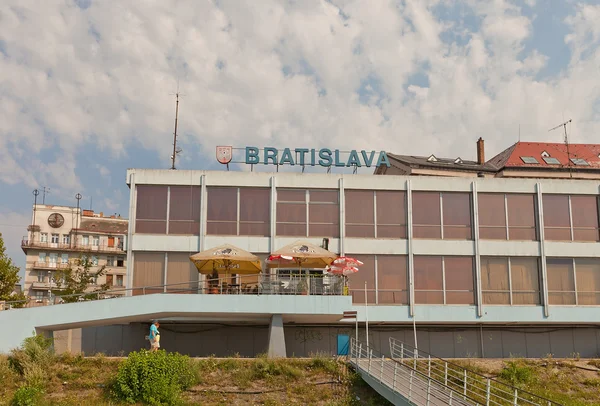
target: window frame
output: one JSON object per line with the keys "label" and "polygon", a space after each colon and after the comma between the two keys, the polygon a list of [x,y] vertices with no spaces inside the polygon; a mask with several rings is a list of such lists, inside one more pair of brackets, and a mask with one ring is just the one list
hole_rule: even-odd
{"label": "window frame", "polygon": [[[415,190],[411,191],[412,197],[412,225],[413,239],[424,240],[436,240],[459,241],[474,241],[475,236],[474,229],[474,217],[473,192],[469,191],[460,191],[458,192],[444,191]],[[445,227],[450,227],[454,228],[463,227],[462,225],[449,224],[445,224],[444,219],[444,194],[449,195],[467,195],[469,204],[469,225],[464,227],[470,229],[470,237],[466,239],[462,238],[452,238],[446,237],[444,231]],[[439,208],[439,224],[419,224],[415,222],[415,205],[414,194],[427,194],[436,195],[439,200],[438,206]],[[415,235],[416,227],[433,229],[434,228],[439,229],[439,237],[416,237]]]}
{"label": "window frame", "polygon": [[[216,186],[208,186],[206,194],[206,202],[207,212],[206,223],[207,235],[216,236],[233,236],[256,237],[270,237],[270,228],[272,219],[271,200],[271,189],[262,187]],[[236,201],[235,205],[236,215],[236,220],[209,220],[210,189],[212,188],[217,189],[229,189],[235,191]],[[268,210],[268,220],[264,221],[242,220],[241,202],[242,198],[241,197],[243,189],[252,189],[261,191],[267,193],[269,205]],[[241,234],[240,230],[242,224],[265,224],[267,231],[265,235],[257,234]],[[236,232],[231,234],[217,233],[209,232],[209,224],[226,224],[224,223],[235,224]]]}
{"label": "window frame", "polygon": [[[334,189],[326,188],[321,189],[317,188],[279,188],[275,190],[277,195],[275,203],[276,207],[275,236],[282,237],[326,238],[340,238],[340,226],[341,218],[340,211],[341,197],[339,188]],[[305,219],[303,222],[291,221],[281,221],[277,213],[281,206],[290,205],[301,205],[305,211]],[[336,222],[329,222],[311,221],[311,208],[328,206],[337,207],[336,214]],[[280,225],[284,225],[303,226],[305,231],[304,235],[284,234],[278,231]],[[311,192],[317,194],[320,192],[328,192],[336,194],[336,202],[311,200]],[[304,198],[302,201],[298,200],[280,200],[280,196],[279,192],[287,192],[285,191],[304,192]],[[330,226],[334,227],[335,231],[332,235],[311,234],[311,224],[313,227],[324,226]]]}

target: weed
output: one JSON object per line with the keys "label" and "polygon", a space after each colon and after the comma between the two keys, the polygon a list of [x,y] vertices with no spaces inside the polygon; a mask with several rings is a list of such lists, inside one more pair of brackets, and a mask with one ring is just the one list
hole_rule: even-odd
{"label": "weed", "polygon": [[40,388],[36,387],[26,386],[21,386],[15,393],[11,401],[10,406],[34,406],[38,405],[41,399],[43,392]]}
{"label": "weed", "polygon": [[499,377],[513,385],[524,384],[530,383],[532,380],[534,375],[533,373],[533,369],[520,361],[508,361],[500,373]]}
{"label": "weed", "polygon": [[600,388],[600,379],[586,379],[582,382],[583,384],[583,385],[592,387],[596,388]]}

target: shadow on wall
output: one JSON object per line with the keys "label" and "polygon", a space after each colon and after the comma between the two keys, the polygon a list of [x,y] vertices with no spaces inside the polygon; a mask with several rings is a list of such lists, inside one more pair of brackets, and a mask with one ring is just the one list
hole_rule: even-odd
{"label": "shadow on wall", "polygon": [[[600,353],[600,327],[578,328],[493,328],[455,327],[451,328],[421,327],[417,329],[417,339],[420,350],[442,358],[473,358],[477,357],[498,358],[520,357],[539,358],[552,354],[556,357],[572,357],[576,355],[585,358],[599,357]],[[221,357],[235,356],[252,357],[266,353],[268,345],[268,325],[238,326],[218,324],[161,324],[161,348],[196,357],[216,356]],[[125,355],[130,352],[150,347],[144,337],[148,334],[149,323],[133,323],[135,324],[97,327],[55,332],[55,347],[57,351],[88,354],[101,353],[111,356]],[[354,329],[345,327],[311,326],[287,326],[284,331],[288,357],[304,357],[319,353],[337,355],[338,335],[355,336]],[[373,349],[389,356],[389,336],[414,346],[413,330],[409,327],[370,327],[369,332],[369,342]],[[365,341],[364,330],[359,328],[359,340]]]}

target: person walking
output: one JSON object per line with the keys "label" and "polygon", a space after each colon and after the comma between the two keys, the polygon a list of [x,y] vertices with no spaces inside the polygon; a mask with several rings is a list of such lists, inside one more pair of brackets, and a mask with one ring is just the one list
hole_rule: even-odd
{"label": "person walking", "polygon": [[160,333],[158,329],[160,325],[158,321],[156,319],[150,327],[150,330],[148,338],[150,342],[151,347],[150,350],[152,352],[156,352],[160,347]]}

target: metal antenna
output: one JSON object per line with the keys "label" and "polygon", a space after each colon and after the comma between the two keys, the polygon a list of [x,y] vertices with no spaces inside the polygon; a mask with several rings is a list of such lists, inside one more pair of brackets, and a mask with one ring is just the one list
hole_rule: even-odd
{"label": "metal antenna", "polygon": [[177,87],[177,92],[175,93],[176,97],[176,101],[175,124],[174,129],[173,148],[173,152],[171,156],[172,164],[171,169],[174,170],[176,169],[175,162],[176,164],[176,158],[178,154],[182,152],[182,150],[181,149],[177,147],[177,133],[178,119],[178,115],[179,95],[180,97],[179,88],[179,80],[178,78]]}
{"label": "metal antenna", "polygon": [[572,179],[571,164],[571,160],[569,144],[568,136],[567,131],[567,124],[572,122],[572,118],[548,130],[549,132],[557,129],[561,127],[563,127],[564,131],[564,142],[566,146],[567,156],[568,158],[567,165],[569,169],[569,174]]}
{"label": "metal antenna", "polygon": [[32,240],[35,240],[35,226],[36,214],[37,198],[39,194],[39,190],[38,189],[34,189],[32,193],[34,196],[33,218],[32,227]]}
{"label": "metal antenna", "polygon": [[77,218],[77,225],[75,229],[75,236],[74,241],[71,242],[71,246],[76,247],[77,245],[77,239],[79,226],[80,212],[80,200],[82,199],[82,195],[78,192],[75,196],[75,197],[77,201],[77,208],[76,212]]}
{"label": "metal antenna", "polygon": [[45,198],[48,193],[49,196],[50,192],[50,188],[43,186],[42,188],[43,192],[42,197],[42,204],[46,205],[45,204]]}

